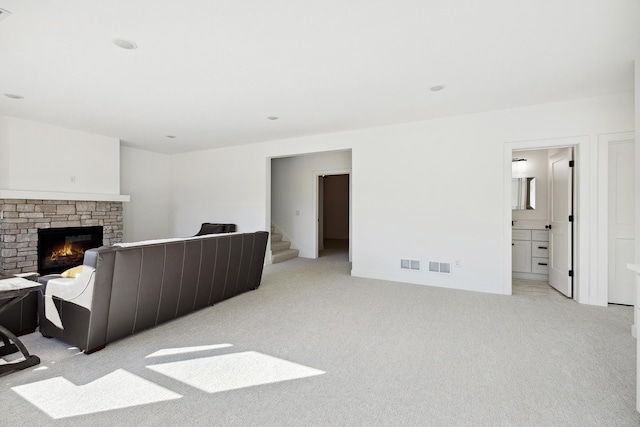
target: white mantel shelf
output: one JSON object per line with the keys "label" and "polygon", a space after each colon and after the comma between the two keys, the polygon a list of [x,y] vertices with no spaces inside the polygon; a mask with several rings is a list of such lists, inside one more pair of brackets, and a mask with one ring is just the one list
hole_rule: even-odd
{"label": "white mantel shelf", "polygon": [[63,200],[86,201],[100,201],[123,202],[130,202],[130,195],[109,194],[89,193],[48,192],[15,190],[0,190],[0,199],[18,199],[41,200]]}

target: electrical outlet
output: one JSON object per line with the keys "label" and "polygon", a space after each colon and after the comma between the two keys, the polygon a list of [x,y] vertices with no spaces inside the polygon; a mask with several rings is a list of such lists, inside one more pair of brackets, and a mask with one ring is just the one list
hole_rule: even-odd
{"label": "electrical outlet", "polygon": [[75,184],[76,182],[76,176],[72,175],[70,177],[70,183]]}
{"label": "electrical outlet", "polygon": [[462,268],[462,264],[460,259],[454,261],[454,267],[457,268]]}

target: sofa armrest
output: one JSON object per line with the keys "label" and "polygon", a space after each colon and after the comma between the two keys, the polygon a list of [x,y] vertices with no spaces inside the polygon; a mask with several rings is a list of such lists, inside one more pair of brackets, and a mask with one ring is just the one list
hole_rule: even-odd
{"label": "sofa armrest", "polygon": [[64,329],[60,315],[53,301],[54,297],[77,305],[85,308],[90,311],[93,297],[93,293],[95,269],[85,265],[82,270],[81,274],[76,278],[51,278],[47,283],[44,292],[44,314],[47,319],[59,328]]}
{"label": "sofa armrest", "polygon": [[38,281],[39,276],[40,277],[39,273],[35,272],[29,272],[27,273],[19,273],[14,275],[17,277],[19,277],[24,278],[28,280],[34,281]]}

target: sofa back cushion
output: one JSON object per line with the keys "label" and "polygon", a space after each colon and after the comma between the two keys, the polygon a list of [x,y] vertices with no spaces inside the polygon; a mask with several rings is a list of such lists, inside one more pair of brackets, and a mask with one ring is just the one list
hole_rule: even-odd
{"label": "sofa back cushion", "polygon": [[211,237],[116,248],[107,328],[105,342],[110,342],[213,304],[259,286],[261,277],[268,234],[264,232],[212,235]]}

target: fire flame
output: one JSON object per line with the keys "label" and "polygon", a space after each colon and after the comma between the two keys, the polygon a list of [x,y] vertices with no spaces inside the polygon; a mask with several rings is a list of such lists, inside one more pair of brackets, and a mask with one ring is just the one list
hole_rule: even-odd
{"label": "fire flame", "polygon": [[61,257],[64,257],[76,255],[80,255],[84,254],[84,250],[80,248],[76,248],[70,243],[66,243],[61,249],[55,250],[52,253],[50,259],[54,261]]}

